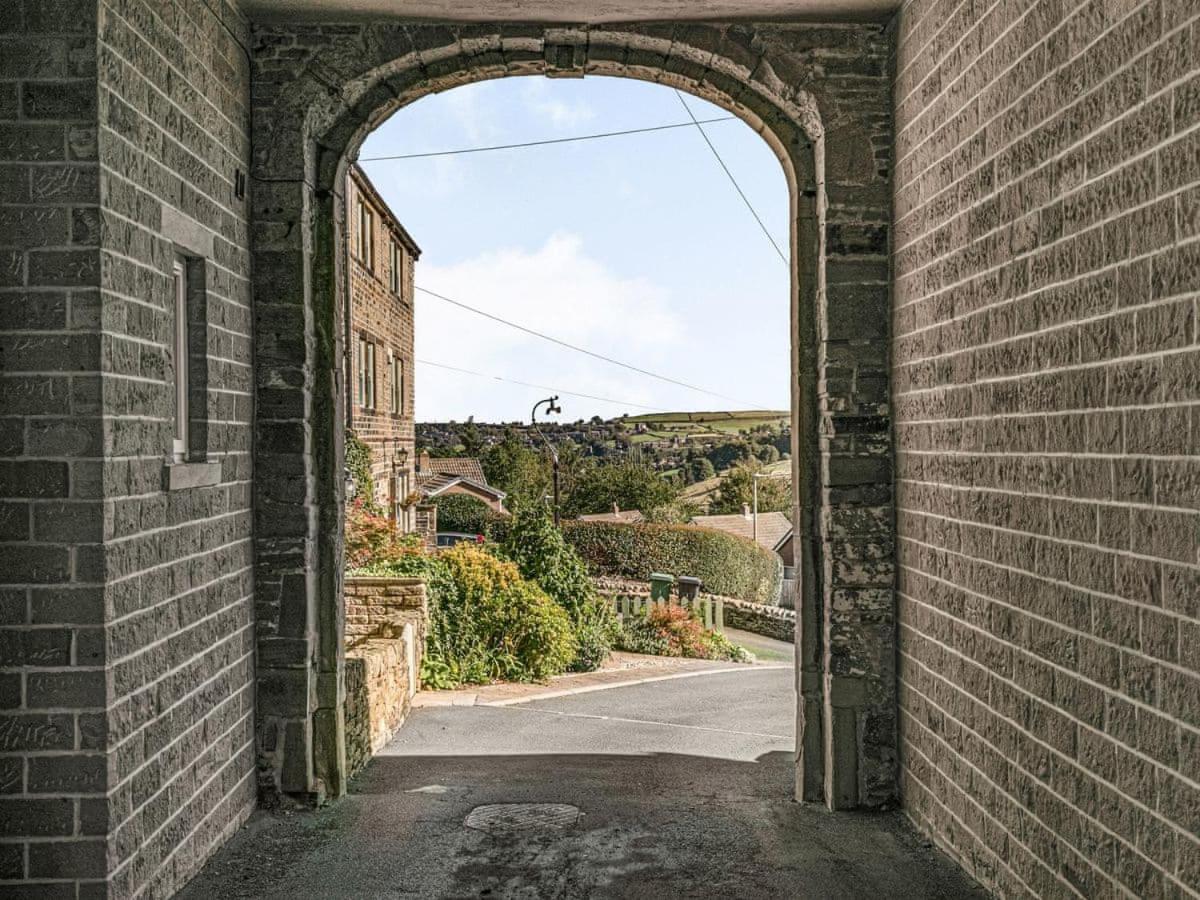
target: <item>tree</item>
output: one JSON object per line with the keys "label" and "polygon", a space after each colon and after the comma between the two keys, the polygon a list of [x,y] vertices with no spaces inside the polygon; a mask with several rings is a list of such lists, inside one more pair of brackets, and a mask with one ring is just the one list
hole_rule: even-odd
{"label": "tree", "polygon": [[[753,475],[762,471],[761,467],[752,462],[734,467],[724,475],[710,505],[709,511],[713,514],[733,514],[742,512],[744,506],[751,506],[753,502]],[[791,478],[774,477],[758,479],[758,512],[790,511],[792,505]]]}
{"label": "tree", "polygon": [[610,512],[615,504],[622,509],[648,511],[670,503],[677,495],[677,486],[663,478],[649,466],[629,461],[608,464],[588,466],[580,472],[566,505],[566,512],[571,515]]}
{"label": "tree", "polygon": [[711,461],[707,457],[699,456],[691,459],[687,464],[686,472],[689,483],[693,483],[703,481],[715,477],[716,473],[715,469]]}
{"label": "tree", "polygon": [[483,449],[484,443],[479,429],[471,416],[460,431],[458,436],[462,449],[463,454],[468,457],[477,457]]}
{"label": "tree", "polygon": [[489,484],[504,491],[509,495],[510,503],[530,502],[542,503],[544,497],[552,491],[552,477],[548,460],[525,445],[515,429],[509,428],[499,442],[488,447],[481,457],[482,465]]}

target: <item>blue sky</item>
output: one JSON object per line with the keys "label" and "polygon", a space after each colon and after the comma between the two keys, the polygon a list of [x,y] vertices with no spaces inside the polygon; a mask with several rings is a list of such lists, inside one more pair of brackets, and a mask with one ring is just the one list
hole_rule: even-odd
{"label": "blue sky", "polygon": [[[671,385],[538,340],[418,292],[416,300],[416,357],[496,376],[623,401],[616,404],[562,395],[563,421],[657,410],[789,407],[788,272],[694,127],[543,147],[424,159],[369,161],[365,158],[547,139],[689,121],[671,88],[625,79],[590,76],[582,80],[521,77],[478,83],[427,97],[399,111],[366,140],[360,152],[361,164],[424,252],[416,269],[416,284],[581,346],[741,401],[737,403]],[[417,420],[523,421],[544,391],[417,365]],[[765,142],[738,118],[704,127],[780,247],[788,246],[788,196],[783,170]],[[686,100],[699,119],[728,116],[728,112],[688,94]]]}

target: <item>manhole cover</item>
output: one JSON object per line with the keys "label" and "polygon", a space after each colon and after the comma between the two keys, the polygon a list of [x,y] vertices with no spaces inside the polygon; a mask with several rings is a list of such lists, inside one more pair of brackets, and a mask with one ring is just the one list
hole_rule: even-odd
{"label": "manhole cover", "polygon": [[580,810],[576,806],[565,804],[545,804],[522,803],[518,804],[499,804],[479,806],[470,812],[464,823],[467,827],[487,832],[495,832],[537,829],[561,829],[573,825],[581,815]]}

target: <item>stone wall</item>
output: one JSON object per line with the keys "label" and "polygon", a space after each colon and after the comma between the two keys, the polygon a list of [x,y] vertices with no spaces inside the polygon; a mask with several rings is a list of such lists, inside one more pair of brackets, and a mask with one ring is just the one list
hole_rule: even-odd
{"label": "stone wall", "polygon": [[5,882],[28,880],[31,893],[103,888],[108,801],[103,549],[104,523],[100,366],[99,190],[96,133],[96,0],[51,4],[0,2],[0,504],[0,894],[19,891]]}
{"label": "stone wall", "polygon": [[353,577],[345,579],[346,633],[345,694],[345,725],[347,778],[359,771],[372,756],[388,743],[403,722],[411,705],[411,698],[418,688],[428,615],[426,586],[420,579]]}
{"label": "stone wall", "polygon": [[346,652],[346,679],[345,720],[347,771],[349,778],[361,770],[370,759],[391,740],[407,716],[417,684],[411,673],[420,669],[412,667],[408,644],[403,639],[367,639]]}
{"label": "stone wall", "polygon": [[426,631],[427,593],[425,583],[418,578],[356,576],[346,578],[344,590],[346,615],[345,638],[348,646],[369,638],[398,638],[405,624],[412,624],[422,642]]}
{"label": "stone wall", "polygon": [[341,495],[340,323],[345,290],[344,189],[346,172],[367,133],[395,110],[429,93],[488,78],[522,75],[635,77],[690,91],[733,110],[760,133],[778,156],[788,179],[793,208],[794,474],[804,504],[794,512],[805,584],[801,735],[799,795],[837,807],[885,805],[896,797],[896,752],[893,528],[888,319],[892,154],[891,47],[889,34],[879,25],[651,23],[557,27],[534,24],[336,23],[283,21],[255,28],[253,73],[256,361],[261,370],[256,442],[259,635],[272,635],[288,608],[302,606],[314,623],[312,643],[289,646],[285,666],[260,667],[261,772],[284,791],[341,790],[336,735],[338,727]]}
{"label": "stone wall", "polygon": [[796,615],[794,610],[754,603],[733,598],[720,598],[723,602],[723,610],[724,624],[729,627],[742,630],[788,642],[795,642]]}
{"label": "stone wall", "polygon": [[898,502],[902,789],[908,815],[1001,896],[1200,896],[1200,366],[1196,306],[1200,275],[1200,5],[1192,0],[910,1],[899,17],[896,104],[894,367]]}
{"label": "stone wall", "polygon": [[[101,475],[106,508],[103,560],[106,588],[108,785],[107,862],[110,895],[167,894],[184,883],[252,808],[255,797],[253,742],[254,614],[251,529],[251,362],[248,210],[244,195],[249,152],[247,26],[229,2],[191,0],[101,0],[98,13],[101,278],[101,359],[105,452]],[[185,462],[169,465],[174,415],[174,375],[187,366],[190,378],[191,429]],[[189,358],[176,360],[172,347],[174,320],[171,266],[180,255],[187,260]]]}
{"label": "stone wall", "polygon": [[[735,598],[704,593],[700,596],[722,601],[724,625],[789,642],[795,641],[796,615],[794,610],[752,602]],[[593,578],[597,589],[602,595],[650,596],[650,585],[646,582],[607,577]]]}

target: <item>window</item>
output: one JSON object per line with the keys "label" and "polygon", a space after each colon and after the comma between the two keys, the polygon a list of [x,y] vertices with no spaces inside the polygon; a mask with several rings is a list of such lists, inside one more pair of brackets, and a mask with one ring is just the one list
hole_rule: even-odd
{"label": "window", "polygon": [[373,213],[361,197],[356,195],[353,246],[354,255],[360,260],[367,269],[374,271],[373,220]]}
{"label": "window", "polygon": [[369,409],[374,409],[376,405],[376,394],[375,390],[376,376],[375,344],[367,341],[365,357],[365,375],[364,406]]}
{"label": "window", "polygon": [[357,378],[357,402],[360,407],[367,409],[373,409],[375,405],[375,344],[368,340],[366,336],[360,336],[358,343],[357,366],[356,374]]}
{"label": "window", "polygon": [[391,393],[390,411],[394,414],[404,414],[404,362],[399,356],[393,356],[390,360],[390,370],[389,374]]}
{"label": "window", "polygon": [[403,264],[404,256],[402,249],[393,238],[389,243],[389,286],[392,293],[398,296],[402,293]]}
{"label": "window", "polygon": [[173,345],[172,350],[175,387],[174,408],[175,416],[172,445],[172,456],[177,463],[187,459],[189,436],[188,432],[189,416],[189,354],[187,300],[187,261],[178,256],[173,263]]}

